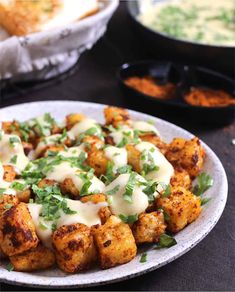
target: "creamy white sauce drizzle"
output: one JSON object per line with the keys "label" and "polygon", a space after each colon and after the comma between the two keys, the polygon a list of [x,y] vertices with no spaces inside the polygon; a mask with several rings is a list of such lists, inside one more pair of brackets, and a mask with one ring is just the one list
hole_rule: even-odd
{"label": "creamy white sauce drizzle", "polygon": [[[158,170],[149,172],[146,176],[147,179],[152,179],[158,182],[161,182],[165,184],[169,184],[171,178],[174,174],[174,169],[172,165],[170,163],[160,151],[160,150],[151,143],[147,142],[142,142],[136,145],[135,144],[135,148],[142,153],[145,151],[149,152],[153,160],[154,165],[158,166],[159,168]],[[147,162],[144,160],[140,160],[140,167],[143,168],[143,164]],[[159,191],[163,190],[162,189],[160,185],[158,187],[158,191]]]}
{"label": "creamy white sauce drizzle", "polygon": [[[130,177],[130,174],[126,173],[128,174],[122,174],[120,175],[112,182],[105,188],[105,193],[106,193],[112,190],[116,187],[118,187],[118,191],[115,194],[111,195],[112,199],[110,201],[110,206],[112,213],[118,216],[118,215],[122,214],[127,216],[132,215],[139,214],[145,211],[148,206],[148,199],[147,195],[143,192],[143,186],[135,186],[132,195],[132,203],[129,202],[124,199],[123,194],[125,193],[125,189],[127,184]],[[137,178],[144,180],[139,174]]]}
{"label": "creamy white sauce drizzle", "polygon": [[134,130],[138,130],[138,131],[150,133],[149,132],[156,134],[158,136],[160,136],[160,134],[156,127],[154,125],[144,121],[133,121],[131,124]]}
{"label": "creamy white sauce drizzle", "polygon": [[34,158],[37,158],[40,153],[45,149],[45,147],[57,144],[58,143],[57,141],[63,136],[60,134],[56,134],[46,137],[41,141],[40,141],[35,149],[34,154]]}
{"label": "creamy white sauce drizzle", "polygon": [[[25,168],[29,161],[28,157],[24,154],[24,150],[19,136],[13,135],[3,134],[0,140],[0,161],[4,164],[12,164],[16,169],[16,171],[21,172]],[[11,159],[16,156],[17,156],[16,162],[15,164],[11,162]],[[13,143],[11,143],[11,139],[15,139],[18,141]]]}
{"label": "creamy white sauce drizzle", "polygon": [[122,141],[124,137],[126,138],[131,142],[134,136],[134,132],[132,128],[126,125],[124,125],[119,128],[121,129],[117,129],[117,130],[110,133],[110,137],[112,137],[114,144],[117,145]]}
{"label": "creamy white sauce drizzle", "polygon": [[115,172],[118,168],[123,166],[127,165],[127,152],[125,148],[121,148],[113,146],[109,146],[104,149],[105,155],[108,159],[114,163],[113,171]]}
{"label": "creamy white sauce drizzle", "polygon": [[77,201],[68,199],[66,199],[67,205],[72,211],[76,211],[76,214],[65,214],[62,210],[60,214],[60,218],[54,221],[46,221],[40,216],[42,208],[42,205],[33,203],[28,204],[29,211],[32,217],[36,230],[36,232],[39,238],[43,243],[46,247],[51,247],[52,226],[53,223],[56,223],[56,227],[58,228],[64,225],[69,225],[77,223],[81,223],[90,226],[88,227],[102,223],[98,214],[100,208],[107,206],[107,202],[103,202],[95,204],[91,202],[83,203],[81,201]]}
{"label": "creamy white sauce drizzle", "polygon": [[83,133],[92,128],[96,128],[97,129],[97,133],[101,134],[101,130],[96,120],[88,118],[86,118],[81,121],[77,123],[72,127],[68,133],[67,132],[69,138],[73,140],[77,138]]}
{"label": "creamy white sauce drizzle", "polygon": [[[73,182],[76,188],[80,191],[84,185],[84,181],[80,178],[79,174],[84,173],[84,172],[76,167],[72,167],[69,162],[62,162],[61,164],[57,165],[54,166],[52,171],[50,171],[47,175],[47,179],[54,180],[58,182],[63,182],[66,178],[70,178]],[[88,189],[89,194],[96,192],[99,193],[103,192],[104,188],[104,183],[100,180],[94,175],[91,180],[91,184],[89,188]]]}

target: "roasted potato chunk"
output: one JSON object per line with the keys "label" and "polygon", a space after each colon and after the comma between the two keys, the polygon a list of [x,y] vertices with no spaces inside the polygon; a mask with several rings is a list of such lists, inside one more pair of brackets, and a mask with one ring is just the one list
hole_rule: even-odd
{"label": "roasted potato chunk", "polygon": [[22,191],[17,191],[16,195],[18,198],[20,202],[28,203],[30,199],[31,194],[31,190],[30,189],[26,189]]}
{"label": "roasted potato chunk", "polygon": [[81,199],[82,202],[84,203],[91,202],[95,204],[102,202],[106,202],[106,196],[104,194],[100,193],[96,194],[94,194],[86,196],[83,196]]}
{"label": "roasted potato chunk", "polygon": [[51,267],[55,264],[55,256],[53,252],[49,249],[40,244],[35,248],[31,249],[23,253],[12,256],[9,259],[13,266],[15,271],[28,272],[47,269]]}
{"label": "roasted potato chunk", "polygon": [[52,241],[56,251],[56,260],[59,267],[64,271],[70,273],[74,273],[83,270],[88,269],[91,265],[96,259],[96,250],[94,245],[92,233],[90,228],[83,224],[78,223],[73,225],[62,226],[53,233],[52,237]]}
{"label": "roasted potato chunk", "polygon": [[156,202],[158,207],[163,209],[168,215],[170,219],[167,223],[167,229],[170,231],[175,233],[181,230],[188,224],[192,222],[197,219],[201,211],[201,203],[200,198],[196,196],[188,190],[182,187],[176,187],[171,189],[171,194],[167,197],[161,198],[163,197],[157,198]]}
{"label": "roasted potato chunk", "polygon": [[84,115],[81,113],[73,113],[66,116],[66,128],[69,130],[77,123],[83,120],[84,118],[85,120],[85,115]]}
{"label": "roasted potato chunk", "polygon": [[12,206],[14,206],[18,204],[19,203],[19,199],[15,196],[13,195],[3,194],[0,198],[0,246],[3,239],[2,228],[3,230],[3,215],[4,213],[7,209],[7,207]]}
{"label": "roasted potato chunk", "polygon": [[79,196],[79,191],[76,187],[71,178],[66,178],[63,182],[59,184],[61,191],[64,195],[68,194],[72,197],[74,198],[78,198]]}
{"label": "roasted potato chunk", "polygon": [[56,184],[57,183],[56,181],[44,178],[43,180],[42,178],[42,180],[38,182],[38,187],[40,188],[44,188],[48,186],[52,186]]}
{"label": "roasted potato chunk", "polygon": [[35,227],[28,209],[26,203],[19,203],[4,212],[2,218],[2,232],[3,238],[1,243],[1,247],[3,251],[6,255],[11,256],[15,255],[36,247],[39,241],[35,231]]}
{"label": "roasted potato chunk", "polygon": [[192,138],[194,139],[189,140],[185,140],[181,138],[175,138],[169,145],[167,153],[166,151],[166,156],[169,161],[176,167],[185,169],[189,174],[191,178],[195,178],[200,172],[202,168],[204,161],[205,153],[203,148],[200,143],[199,139],[196,137]]}
{"label": "roasted potato chunk", "polygon": [[147,243],[158,242],[160,235],[164,233],[166,228],[166,225],[165,225],[163,212],[159,211],[154,211],[156,212],[146,213],[140,214],[138,221],[135,222],[132,227],[132,231],[136,242],[136,244]]}
{"label": "roasted potato chunk", "polygon": [[95,242],[98,250],[100,265],[102,269],[106,269],[115,266],[126,263],[132,260],[136,255],[137,249],[133,235],[130,228],[128,224],[123,223],[120,219],[114,216],[111,216],[104,225],[99,226],[94,233]]}
{"label": "roasted potato chunk", "polygon": [[128,158],[128,164],[130,164],[133,168],[133,170],[139,173],[141,172],[141,168],[140,163],[141,152],[136,149],[134,145],[130,144],[129,143],[126,147]]}
{"label": "roasted potato chunk", "polygon": [[105,154],[103,150],[98,150],[96,151],[95,151],[88,153],[87,162],[87,164],[91,167],[95,169],[95,175],[99,176],[106,173],[107,166],[109,161],[105,155]]}
{"label": "roasted potato chunk", "polygon": [[140,135],[140,139],[143,141],[149,142],[156,146],[161,152],[165,155],[165,154],[167,150],[167,144],[163,141],[162,141],[160,137],[159,137],[155,134],[143,134],[145,135]]}
{"label": "roasted potato chunk", "polygon": [[65,149],[64,145],[50,145],[48,146],[44,149],[44,150],[40,155],[40,156],[47,157],[48,157],[49,153],[52,152],[57,152],[64,151]]}
{"label": "roasted potato chunk", "polygon": [[95,136],[85,136],[82,141],[85,145],[85,151],[87,152],[91,152],[99,150],[99,149],[103,148],[104,144],[104,140],[103,142],[99,137]]}
{"label": "roasted potato chunk", "polygon": [[190,189],[192,185],[192,182],[190,177],[187,171],[181,168],[177,168],[179,169],[174,169],[174,176],[171,178],[170,185],[171,183],[172,187],[176,187],[180,186],[185,188],[186,189]]}
{"label": "roasted potato chunk", "polygon": [[130,120],[129,114],[127,110],[122,108],[114,107],[109,106],[104,109],[104,113],[106,124],[107,125],[111,124],[115,127],[119,126],[117,125],[129,124],[129,120]]}
{"label": "roasted potato chunk", "polygon": [[16,173],[13,166],[11,165],[3,165],[4,173],[3,179],[7,182],[11,182],[15,179],[16,175]]}

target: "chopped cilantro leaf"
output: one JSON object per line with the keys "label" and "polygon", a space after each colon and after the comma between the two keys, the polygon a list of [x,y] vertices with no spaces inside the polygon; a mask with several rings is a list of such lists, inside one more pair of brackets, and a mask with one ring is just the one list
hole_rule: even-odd
{"label": "chopped cilantro leaf", "polygon": [[127,216],[123,214],[120,214],[119,217],[124,223],[131,224],[137,221],[138,220],[138,216],[136,213],[135,215],[131,215]]}
{"label": "chopped cilantro leaf", "polygon": [[193,188],[193,192],[196,196],[200,196],[201,195],[210,188],[213,184],[213,180],[210,175],[203,172],[197,178],[197,185]]}
{"label": "chopped cilantro leaf", "polygon": [[147,253],[146,252],[142,254],[140,258],[140,263],[144,263],[147,262]]}

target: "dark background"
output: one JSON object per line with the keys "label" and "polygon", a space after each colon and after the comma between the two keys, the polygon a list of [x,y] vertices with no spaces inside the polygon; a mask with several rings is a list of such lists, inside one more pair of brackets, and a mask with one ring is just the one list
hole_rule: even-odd
{"label": "dark background", "polygon": [[[182,126],[196,135],[208,144],[215,152],[221,160],[225,168],[228,178],[229,188],[228,201],[224,212],[218,224],[205,239],[189,252],[173,262],[157,270],[133,279],[114,284],[90,288],[90,290],[182,290],[235,290],[235,183],[235,147],[232,143],[232,139],[235,139],[235,123],[222,128],[193,123],[183,117],[177,117],[177,111],[173,119],[166,111],[165,119]],[[58,81],[43,89],[29,92],[25,91],[19,92],[17,86],[13,91],[15,97],[8,98],[4,92],[0,93],[1,107],[23,102],[43,100],[68,100],[78,100],[110,104],[133,108],[134,104],[127,103],[124,95],[120,92],[116,78],[116,71],[118,66],[125,62],[141,59],[145,59],[149,57],[144,44],[138,41],[131,28],[125,4],[122,2],[110,23],[106,34],[92,49],[82,55],[76,72],[71,76],[62,82]],[[0,283],[2,291],[27,290],[27,289],[19,287]],[[146,111],[144,103],[141,111]],[[158,117],[158,108],[154,112]]]}

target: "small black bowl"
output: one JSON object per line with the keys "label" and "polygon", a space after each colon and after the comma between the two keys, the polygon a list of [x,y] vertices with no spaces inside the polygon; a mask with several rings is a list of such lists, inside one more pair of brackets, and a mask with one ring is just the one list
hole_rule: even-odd
{"label": "small black bowl", "polygon": [[[191,65],[176,63],[166,61],[144,60],[146,61],[141,61],[123,64],[118,70],[117,75],[120,86],[132,107],[165,118],[169,120],[170,115],[173,117],[180,117],[194,123],[204,123],[218,125],[226,125],[231,123],[235,117],[235,106],[217,107],[211,107],[193,106],[185,102],[183,98],[184,94],[189,91],[191,87],[198,87],[219,90],[223,90],[233,95],[235,90],[234,81],[226,76],[208,69]],[[171,99],[159,99],[142,93],[125,84],[126,78],[135,76],[150,76],[156,79],[162,84],[169,82],[176,84],[176,96]]]}

